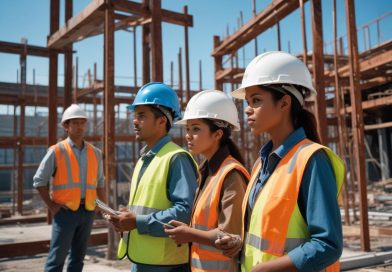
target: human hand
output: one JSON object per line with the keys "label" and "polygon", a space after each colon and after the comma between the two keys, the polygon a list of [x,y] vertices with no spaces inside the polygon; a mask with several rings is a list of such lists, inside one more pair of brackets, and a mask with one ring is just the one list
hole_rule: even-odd
{"label": "human hand", "polygon": [[48,207],[50,211],[53,216],[57,214],[60,210],[62,207],[63,206],[52,201],[51,205],[49,206]]}
{"label": "human hand", "polygon": [[134,212],[130,212],[126,211],[128,212],[122,212],[118,215],[109,214],[105,214],[105,218],[111,223],[112,223],[114,227],[117,232],[123,232],[132,230],[136,228],[136,215]]}
{"label": "human hand", "polygon": [[222,250],[222,253],[226,256],[232,258],[238,254],[242,247],[243,243],[239,235],[233,235],[222,231],[221,230],[219,235],[218,233],[218,237],[216,241],[215,239],[215,245],[218,249]]}
{"label": "human hand", "polygon": [[186,243],[191,242],[191,234],[190,232],[191,228],[186,224],[182,222],[174,220],[171,220],[168,224],[174,226],[174,228],[164,225],[164,230],[166,234],[178,244]]}
{"label": "human hand", "polygon": [[267,272],[280,271],[278,270],[271,270],[268,266],[268,262],[264,263],[257,264],[257,265],[253,267],[251,271],[254,272]]}

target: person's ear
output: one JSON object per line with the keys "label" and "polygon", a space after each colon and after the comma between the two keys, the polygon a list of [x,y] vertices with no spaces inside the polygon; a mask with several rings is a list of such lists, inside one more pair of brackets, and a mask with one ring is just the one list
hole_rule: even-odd
{"label": "person's ear", "polygon": [[214,132],[214,138],[218,141],[220,141],[223,136],[223,132],[222,129],[218,129],[218,130]]}
{"label": "person's ear", "polygon": [[167,117],[166,116],[162,116],[158,118],[159,125],[164,127],[166,130],[166,124],[168,121]]}
{"label": "person's ear", "polygon": [[68,122],[64,122],[62,125],[62,126],[66,133],[67,132],[68,134],[69,123]]}
{"label": "person's ear", "polygon": [[281,101],[280,106],[280,107],[282,111],[288,111],[292,108],[291,107],[292,100],[290,95],[285,95],[281,98],[280,103]]}

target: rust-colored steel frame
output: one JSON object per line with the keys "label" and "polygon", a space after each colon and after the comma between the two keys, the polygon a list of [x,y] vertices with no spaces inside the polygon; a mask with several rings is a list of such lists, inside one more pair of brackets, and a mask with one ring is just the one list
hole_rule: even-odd
{"label": "rust-colored steel frame", "polygon": [[[73,1],[69,0],[65,1],[65,24],[61,29],[59,25],[60,11],[60,0],[50,0],[50,34],[48,38],[47,48],[23,44],[19,44],[0,41],[0,52],[19,54],[24,58],[28,55],[40,56],[49,58],[49,80],[48,95],[41,93],[41,95],[33,94],[25,91],[38,88],[41,92],[46,88],[42,86],[23,85],[5,83],[7,88],[15,89],[17,85],[18,93],[3,93],[0,104],[21,105],[20,132],[12,137],[0,137],[0,147],[8,148],[12,147],[18,150],[19,160],[23,160],[23,145],[51,145],[57,142],[57,106],[67,107],[73,102],[94,104],[94,122],[96,126],[97,93],[103,90],[104,112],[104,132],[102,136],[96,135],[96,129],[93,135],[85,137],[87,140],[96,142],[103,141],[105,157],[105,175],[107,179],[107,200],[116,207],[114,198],[115,192],[115,141],[128,142],[135,141],[134,135],[114,135],[115,105],[122,103],[130,103],[132,97],[113,96],[115,92],[114,81],[114,32],[119,29],[128,29],[133,28],[134,40],[134,87],[128,88],[117,87],[121,91],[127,89],[126,93],[136,94],[137,88],[136,59],[136,26],[142,26],[143,64],[143,84],[151,80],[163,82],[162,28],[162,22],[166,22],[179,25],[184,27],[186,102],[191,98],[189,68],[189,53],[188,28],[193,26],[193,17],[189,15],[187,7],[183,7],[183,14],[167,10],[161,8],[161,0],[144,0],[140,3],[123,0],[94,0],[79,14],[72,16]],[[77,86],[77,77],[74,82],[75,90],[72,95],[73,53],[72,48],[74,42],[99,34],[104,34],[104,79],[102,83],[96,80],[96,68],[95,66],[93,85],[88,88],[79,90]],[[48,106],[49,114],[48,128],[49,133],[48,137],[24,137],[24,112],[25,106]],[[62,95],[58,95],[58,57],[60,53],[64,53],[64,88],[62,88]],[[108,239],[109,248],[108,257],[113,259],[116,239],[114,231],[110,229]],[[22,212],[23,188],[18,188],[18,211]],[[22,183],[23,164],[19,163],[11,169],[17,167],[20,179],[18,183]],[[182,88],[179,89],[179,96],[183,99]],[[182,141],[182,137],[173,139],[178,142]],[[47,219],[49,223],[51,218],[48,213]],[[78,71],[76,58],[76,78]],[[21,94],[20,89],[26,90]],[[183,100],[182,107],[186,104]]]}

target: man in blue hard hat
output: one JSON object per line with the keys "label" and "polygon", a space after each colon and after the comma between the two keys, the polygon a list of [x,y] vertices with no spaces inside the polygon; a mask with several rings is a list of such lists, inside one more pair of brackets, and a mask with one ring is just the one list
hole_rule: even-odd
{"label": "man in blue hard hat", "polygon": [[156,272],[167,271],[188,271],[189,252],[188,246],[179,246],[164,233],[163,224],[173,220],[189,223],[197,184],[197,165],[189,153],[171,141],[168,133],[173,124],[173,121],[181,118],[181,114],[177,95],[169,86],[158,82],[153,82],[143,86],[138,92],[132,104],[127,107],[134,112],[133,122],[136,139],[145,142],[146,146],[141,150],[141,156],[135,167],[130,188],[130,195],[128,211],[124,212],[117,216],[112,214],[109,219],[117,231],[123,233],[123,237],[120,242],[117,255],[120,260],[127,256],[133,264],[132,271],[152,271]]}

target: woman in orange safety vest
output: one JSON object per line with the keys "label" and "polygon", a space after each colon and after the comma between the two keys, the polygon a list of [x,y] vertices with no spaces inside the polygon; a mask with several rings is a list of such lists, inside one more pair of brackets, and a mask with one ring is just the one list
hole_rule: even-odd
{"label": "woman in orange safety vest", "polygon": [[192,97],[187,106],[184,117],[178,124],[186,125],[187,132],[186,139],[189,149],[194,155],[202,154],[206,160],[199,166],[200,176],[200,185],[195,199],[190,227],[178,221],[172,221],[168,223],[176,227],[171,229],[166,226],[166,233],[179,244],[186,243],[191,243],[190,265],[193,272],[206,271],[239,271],[238,258],[227,257],[215,247],[214,241],[226,233],[233,233],[232,237],[238,237],[233,242],[240,242],[239,236],[242,232],[242,225],[238,221],[241,217],[241,207],[247,184],[249,175],[243,164],[242,156],[230,137],[231,131],[239,129],[238,113],[232,99],[220,91],[205,90]]}
{"label": "woman in orange safety vest", "polygon": [[[262,271],[339,271],[339,260],[342,250],[342,232],[340,212],[337,199],[343,183],[344,165],[340,158],[328,148],[319,144],[319,139],[313,114],[304,109],[305,98],[316,92],[312,85],[312,80],[308,69],[299,59],[285,52],[266,52],[252,60],[245,71],[241,87],[232,93],[233,97],[246,100],[247,104],[246,112],[251,132],[256,135],[267,133],[270,137],[270,141],[261,147],[259,158],[254,166],[243,204],[243,212],[244,232],[242,236],[244,243],[241,254],[241,270],[257,272]],[[240,244],[230,244],[234,238],[227,236],[216,241],[217,246],[230,256],[240,250]]]}

